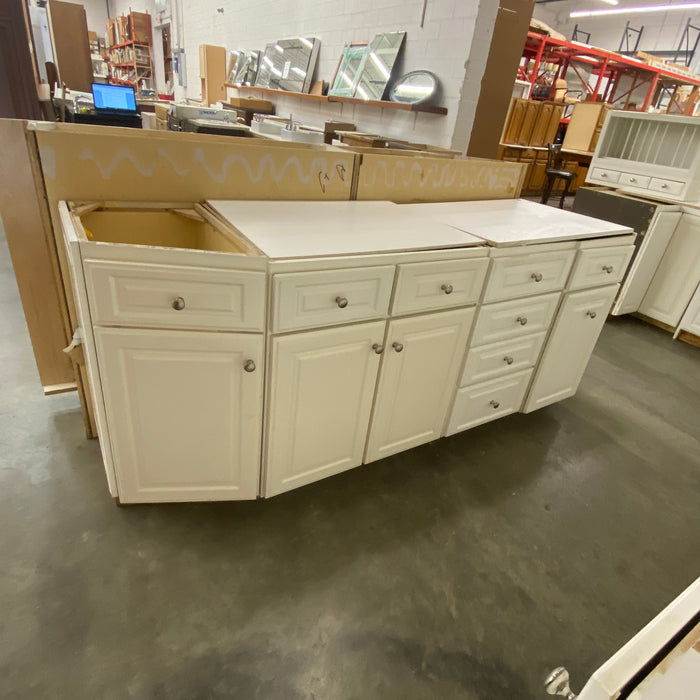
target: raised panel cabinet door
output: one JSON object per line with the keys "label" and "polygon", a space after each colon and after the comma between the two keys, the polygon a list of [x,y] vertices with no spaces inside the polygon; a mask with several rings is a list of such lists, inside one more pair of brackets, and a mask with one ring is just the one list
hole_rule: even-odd
{"label": "raised panel cabinet door", "polygon": [[375,322],[277,337],[272,339],[268,420],[266,429],[265,496],[272,496],[361,465],[384,338],[385,321]]}
{"label": "raised panel cabinet door", "polygon": [[465,353],[467,340],[474,316],[474,308],[468,308],[391,321],[388,328],[386,347],[379,382],[365,460],[371,462],[440,437],[447,412],[454,395],[458,376]]}
{"label": "raised panel cabinet door", "polygon": [[252,499],[257,497],[259,488],[263,374],[263,335],[154,330],[95,328],[95,340],[121,502],[198,501]]}
{"label": "raised panel cabinet door", "polygon": [[684,212],[669,243],[639,308],[640,313],[676,328],[700,280],[700,217]]}
{"label": "raised panel cabinet door", "polygon": [[618,284],[600,288],[570,293],[565,296],[539,363],[523,411],[527,413],[555,402],[562,400],[575,394],[605,321],[618,288]]}
{"label": "raised panel cabinet door", "polygon": [[679,330],[690,332],[700,337],[700,285],[699,285],[679,324]]}

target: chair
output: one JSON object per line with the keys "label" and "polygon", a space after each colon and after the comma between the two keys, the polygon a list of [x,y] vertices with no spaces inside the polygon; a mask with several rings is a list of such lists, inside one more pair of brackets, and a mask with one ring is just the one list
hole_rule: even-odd
{"label": "chair", "polygon": [[572,181],[576,179],[576,174],[565,170],[561,169],[562,160],[561,149],[561,144],[548,144],[548,155],[546,168],[545,172],[547,179],[544,192],[541,201],[542,204],[547,204],[556,179],[564,179],[564,189],[559,204],[559,208],[562,209]]}

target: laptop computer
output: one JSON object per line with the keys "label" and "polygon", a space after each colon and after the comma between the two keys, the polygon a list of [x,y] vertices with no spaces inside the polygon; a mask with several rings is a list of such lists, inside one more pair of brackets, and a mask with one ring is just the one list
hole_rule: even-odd
{"label": "laptop computer", "polygon": [[136,106],[135,93],[134,88],[129,86],[122,86],[107,84],[92,83],[92,91],[95,110],[97,114],[104,114],[137,115],[138,111]]}

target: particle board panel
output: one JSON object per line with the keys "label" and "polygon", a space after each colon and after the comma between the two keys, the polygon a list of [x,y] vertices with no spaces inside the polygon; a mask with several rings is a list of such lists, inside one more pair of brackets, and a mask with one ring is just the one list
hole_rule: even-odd
{"label": "particle board panel", "polygon": [[87,92],[91,92],[91,84],[93,79],[92,66],[88,36],[86,12],[82,4],[66,2],[59,0],[49,0],[47,7],[47,14],[54,54],[54,58],[61,82],[71,89]]}

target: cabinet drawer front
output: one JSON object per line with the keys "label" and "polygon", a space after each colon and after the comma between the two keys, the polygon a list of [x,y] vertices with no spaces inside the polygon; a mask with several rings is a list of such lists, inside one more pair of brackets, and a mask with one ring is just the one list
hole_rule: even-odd
{"label": "cabinet drawer front", "polygon": [[556,293],[535,297],[510,301],[481,307],[476,323],[471,343],[473,347],[509,339],[518,338],[548,330],[559,301],[560,293]]}
{"label": "cabinet drawer front", "polygon": [[597,180],[602,180],[608,183],[616,183],[619,181],[621,173],[617,171],[601,168],[594,168],[590,178]]}
{"label": "cabinet drawer front", "polygon": [[566,250],[547,253],[520,255],[495,259],[493,263],[484,298],[484,302],[527,296],[562,289],[566,282],[575,254],[574,250]]}
{"label": "cabinet drawer front", "polygon": [[662,179],[660,178],[652,178],[648,188],[653,191],[657,191],[664,194],[676,196],[681,195],[684,187],[684,183],[676,181]]}
{"label": "cabinet drawer front", "polygon": [[176,329],[205,329],[264,331],[265,289],[265,273],[256,272],[129,263],[93,261],[87,260],[85,264],[85,275],[93,323],[99,325],[164,327]]}
{"label": "cabinet drawer front", "polygon": [[624,275],[634,250],[634,245],[610,247],[596,249],[588,249],[579,251],[569,286],[570,289],[575,289],[619,282]]}
{"label": "cabinet drawer front", "polygon": [[274,332],[341,324],[353,321],[377,318],[387,315],[395,270],[394,266],[375,267],[282,274],[275,275],[273,279],[273,296],[274,300],[273,327]]}
{"label": "cabinet drawer front", "polygon": [[647,176],[636,175],[632,175],[627,173],[621,173],[619,180],[619,185],[626,185],[641,188],[646,188],[649,186],[651,178]]}
{"label": "cabinet drawer front", "polygon": [[461,387],[485,381],[533,367],[537,360],[546,332],[541,332],[527,337],[495,343],[484,346],[471,348],[468,353],[460,384]]}
{"label": "cabinet drawer front", "polygon": [[507,415],[519,411],[527,389],[532,370],[527,370],[500,379],[489,381],[463,388],[458,390],[446,434],[450,435]]}
{"label": "cabinet drawer front", "polygon": [[412,312],[451,307],[476,303],[480,297],[489,262],[488,258],[406,264],[398,265],[398,280],[392,310],[395,315]]}

